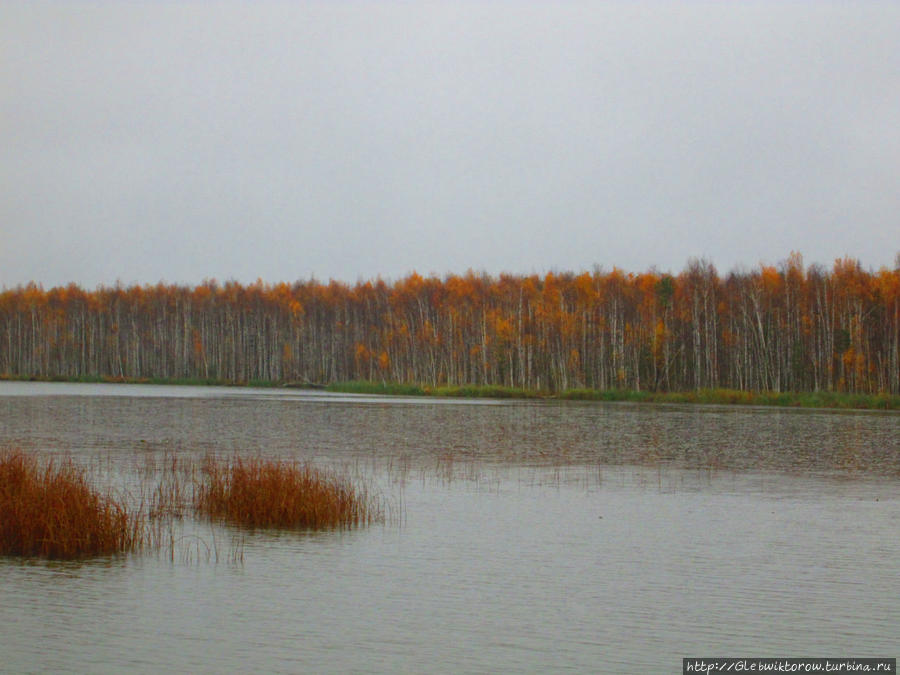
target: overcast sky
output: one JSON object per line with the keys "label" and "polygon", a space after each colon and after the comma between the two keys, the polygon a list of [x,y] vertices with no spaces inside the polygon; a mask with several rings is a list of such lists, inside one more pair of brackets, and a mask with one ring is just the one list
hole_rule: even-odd
{"label": "overcast sky", "polygon": [[277,4],[253,2],[1,2],[0,13],[0,286],[11,287],[33,280],[43,284],[198,283],[205,278],[276,281],[383,278],[476,271],[525,273],[619,267],[627,271],[681,271],[690,257],[707,257],[721,273],[784,260],[795,249],[808,264],[851,255],[867,268],[892,267],[900,245],[900,3],[748,2],[349,2],[326,0]]}

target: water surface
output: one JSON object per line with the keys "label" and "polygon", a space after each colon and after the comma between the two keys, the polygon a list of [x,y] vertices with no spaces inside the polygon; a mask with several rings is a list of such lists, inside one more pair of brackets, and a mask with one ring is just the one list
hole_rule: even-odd
{"label": "water surface", "polygon": [[[155,459],[241,452],[311,460],[368,477],[390,507],[386,524],[346,532],[245,534],[193,523],[201,543],[185,544],[176,559],[154,554],[72,563],[0,560],[0,672],[228,671],[297,672],[679,672],[682,656],[898,656],[900,504],[900,416],[894,413],[691,406],[367,397],[296,391],[117,385],[0,383],[0,445],[46,455],[63,454],[105,468],[101,475],[126,482]],[[230,536],[242,536],[242,563],[229,559]],[[222,555],[203,557],[210,546]]]}

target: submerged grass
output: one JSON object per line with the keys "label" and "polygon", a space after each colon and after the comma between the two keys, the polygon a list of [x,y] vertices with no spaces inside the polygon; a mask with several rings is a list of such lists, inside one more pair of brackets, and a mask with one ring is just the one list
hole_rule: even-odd
{"label": "submerged grass", "polygon": [[238,457],[228,460],[209,457],[204,462],[198,484],[194,487],[194,506],[198,512],[212,519],[220,519],[232,524],[255,528],[335,529],[367,524],[383,519],[382,510],[369,496],[364,488],[337,474],[303,463],[269,460],[258,457],[246,459]]}
{"label": "submerged grass", "polygon": [[464,385],[429,387],[411,384],[383,383],[363,381],[334,383],[326,388],[332,392],[431,396],[446,397],[512,399],[544,398],[549,399],[599,401],[740,405],[758,405],[784,407],[807,407],[824,408],[900,410],[900,396],[885,394],[857,394],[834,392],[756,392],[725,389],[704,389],[681,392],[658,392],[612,389],[602,390],[583,388],[569,389],[556,393],[522,388],[493,385]]}
{"label": "submerged grass", "polygon": [[546,397],[544,393],[534,390],[496,385],[463,385],[459,386],[445,386],[429,389],[427,393],[434,396],[451,397],[472,398],[521,399]]}
{"label": "submerged grass", "polygon": [[429,396],[467,398],[538,398],[547,395],[539,391],[496,385],[449,385],[434,387],[400,383],[357,380],[330,384],[325,389],[331,392],[344,393],[392,395],[411,396]]}
{"label": "submerged grass", "polygon": [[753,392],[723,389],[703,389],[685,392],[640,392],[625,390],[612,390],[572,389],[558,394],[558,398],[568,400],[586,400],[698,404],[756,405],[782,407],[794,407],[859,409],[900,410],[900,396],[885,394],[857,394],[834,392]]}
{"label": "submerged grass", "polygon": [[143,546],[144,516],[139,512],[130,511],[126,504],[113,498],[110,494],[102,494],[92,487],[84,469],[77,466],[70,460],[43,463],[23,453],[12,451],[0,455],[0,555],[19,556],[37,556],[54,559],[75,559],[135,551]]}

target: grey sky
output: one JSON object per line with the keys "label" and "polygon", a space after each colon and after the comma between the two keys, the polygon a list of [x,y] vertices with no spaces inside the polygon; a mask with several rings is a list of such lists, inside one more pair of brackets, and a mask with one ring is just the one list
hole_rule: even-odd
{"label": "grey sky", "polygon": [[797,249],[810,264],[849,254],[868,267],[892,266],[900,244],[900,3],[852,3],[359,2],[325,1],[276,4],[183,2],[0,3],[0,286],[115,283],[198,282],[205,278],[255,280],[400,278],[414,269],[423,274],[475,271],[524,273],[604,268],[681,270],[690,256],[706,256],[721,272],[780,261]]}

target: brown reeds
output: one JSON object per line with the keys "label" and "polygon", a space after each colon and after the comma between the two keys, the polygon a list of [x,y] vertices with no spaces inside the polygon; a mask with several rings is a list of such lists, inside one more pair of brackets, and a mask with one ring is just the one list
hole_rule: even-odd
{"label": "brown reeds", "polygon": [[382,519],[381,509],[369,496],[365,488],[338,474],[303,463],[268,460],[259,457],[247,459],[236,457],[229,461],[210,457],[205,460],[199,481],[195,487],[194,505],[198,512],[212,518],[247,527],[264,528],[335,529],[367,524]]}
{"label": "brown reeds", "polygon": [[103,495],[91,486],[85,470],[69,460],[41,462],[36,458],[20,452],[11,451],[0,454],[0,555],[21,556],[37,556],[55,559],[74,559],[134,551],[142,546],[143,516],[129,511],[125,504],[116,500],[109,494]]}

